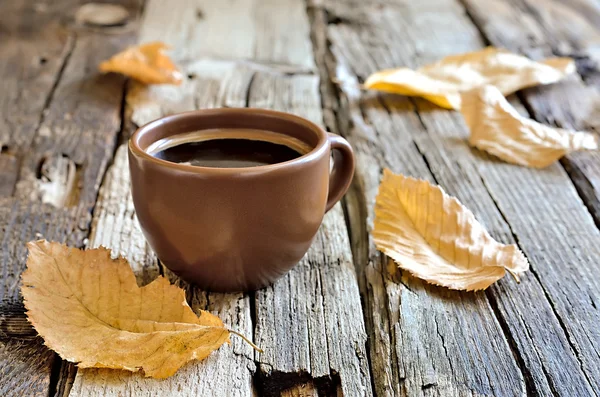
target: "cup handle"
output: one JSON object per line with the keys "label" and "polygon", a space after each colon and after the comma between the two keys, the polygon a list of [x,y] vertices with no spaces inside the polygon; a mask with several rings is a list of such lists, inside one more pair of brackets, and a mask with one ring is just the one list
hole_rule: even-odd
{"label": "cup handle", "polygon": [[329,133],[328,137],[333,155],[334,162],[332,171],[329,180],[329,190],[327,203],[325,212],[327,212],[340,200],[347,191],[351,183],[353,177],[355,165],[354,153],[350,145],[345,139],[338,135]]}

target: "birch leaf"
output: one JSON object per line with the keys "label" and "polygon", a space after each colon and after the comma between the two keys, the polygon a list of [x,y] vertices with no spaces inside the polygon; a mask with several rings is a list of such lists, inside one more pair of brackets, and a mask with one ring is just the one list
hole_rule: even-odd
{"label": "birch leaf", "polygon": [[371,75],[364,84],[365,88],[411,96],[417,96],[422,97],[444,108],[451,109],[460,109],[460,92],[469,90],[485,85],[495,85],[505,96],[524,88],[538,85],[555,83],[576,70],[574,61],[570,58],[550,58],[538,63],[523,56],[511,53],[505,50],[489,47],[482,50],[463,54],[449,56],[433,64],[414,70],[407,68],[384,70]]}
{"label": "birch leaf", "polygon": [[462,94],[462,106],[461,111],[470,130],[469,143],[473,146],[490,153],[507,162],[537,168],[547,167],[568,153],[578,150],[593,150],[598,149],[599,144],[597,135],[591,133],[573,131],[547,126],[522,116],[510,104],[496,87],[484,86]]}
{"label": "birch leaf", "polygon": [[115,72],[128,76],[145,84],[167,84],[180,85],[182,81],[182,75],[180,72],[165,52],[169,47],[165,44],[161,42],[153,42],[142,45],[130,47],[114,56],[108,60],[101,63],[99,67],[100,71],[105,72]]}
{"label": "birch leaf", "polygon": [[399,267],[430,283],[458,290],[483,290],[504,276],[506,269],[516,278],[529,268],[527,260],[516,245],[505,245],[495,241],[475,218],[472,212],[462,205],[457,199],[446,194],[440,187],[432,185],[426,181],[395,174],[386,169],[376,199],[373,237],[377,248],[395,261]]}
{"label": "birch leaf", "polygon": [[103,248],[86,250],[69,248],[64,245],[41,240],[28,243],[29,255],[27,261],[27,269],[22,276],[22,292],[29,320],[44,340],[47,346],[55,351],[64,359],[75,363],[84,368],[93,367],[123,369],[131,371],[143,370],[146,376],[164,378],[172,375],[185,363],[194,359],[202,360],[229,339],[229,333],[219,318],[203,310],[198,318],[186,303],[184,291],[160,277],[144,287],[138,287],[133,273],[125,258],[111,259],[109,250]]}

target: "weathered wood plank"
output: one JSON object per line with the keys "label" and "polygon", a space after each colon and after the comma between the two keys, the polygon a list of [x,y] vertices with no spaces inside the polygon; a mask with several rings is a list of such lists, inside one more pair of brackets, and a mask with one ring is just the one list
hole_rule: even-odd
{"label": "weathered wood plank", "polygon": [[2,380],[0,387],[0,392],[4,396],[48,396],[50,378],[52,365],[56,359],[54,353],[43,346],[41,339],[32,340],[22,340],[12,337],[11,338],[0,341],[0,373]]}
{"label": "weathered wood plank", "polygon": [[[571,334],[564,327],[564,322],[575,321],[556,310],[555,297],[549,291],[550,285],[558,283],[563,284],[553,293],[569,302],[586,290],[585,282],[576,280],[587,272],[592,263],[576,254],[586,243],[575,237],[564,238],[562,229],[566,223],[573,222],[571,227],[582,226],[591,232],[589,239],[593,241],[598,238],[592,221],[563,170],[557,165],[542,173],[537,173],[533,170],[517,168],[497,161],[470,150],[466,146],[454,143],[466,137],[463,122],[436,109],[424,121],[432,141],[422,145],[431,164],[437,152],[444,146],[451,152],[445,166],[458,165],[464,174],[470,175],[474,179],[481,178],[493,201],[472,203],[470,208],[477,209],[485,221],[485,210],[477,207],[485,203],[486,207],[500,212],[509,225],[514,238],[531,262],[531,274],[517,286],[504,281],[493,288],[490,295],[517,346],[520,356],[524,363],[524,371],[532,376],[533,384],[529,386],[543,395],[550,393],[561,395],[590,395],[591,391],[586,370],[579,365],[579,352],[570,344]],[[584,269],[581,273],[570,275],[571,283],[567,282],[561,272],[566,263],[576,263]],[[594,321],[587,312],[580,321]],[[420,109],[428,108],[428,104],[421,104]],[[546,201],[545,197],[552,197],[552,202]],[[508,213],[507,208],[514,212]]]}
{"label": "weathered wood plank", "polygon": [[[495,0],[482,4],[476,1],[464,0],[465,5],[486,37],[492,44],[505,47],[534,57],[549,56],[571,56],[575,58],[583,81],[575,78],[553,86],[525,90],[521,96],[534,118],[541,122],[566,128],[595,130],[600,132],[600,120],[597,115],[600,107],[600,70],[598,66],[600,59],[599,45],[600,41],[600,8],[597,2],[590,0],[573,0],[569,1],[545,0],[540,1],[520,0]],[[600,152],[581,152],[568,155],[562,162],[595,220],[596,225],[600,226]],[[520,23],[526,19],[528,23]]]}
{"label": "weathered wood plank", "polygon": [[139,285],[145,285],[155,279],[160,273],[159,263],[147,243],[139,226],[135,213],[129,187],[130,179],[127,164],[127,154],[126,145],[122,144],[118,148],[113,163],[107,173],[100,190],[93,218],[90,236],[85,245],[92,248],[101,246],[111,248],[114,257],[121,256],[127,259],[132,266]]}
{"label": "weathered wood plank", "polygon": [[[337,208],[328,217],[311,253],[300,265],[275,286],[256,292],[256,343],[265,347],[266,353],[258,357],[262,369],[263,391],[274,394],[306,378],[315,377],[326,387],[333,382],[331,370],[340,375],[342,388],[348,390],[348,395],[368,393],[370,385],[360,303],[341,209]],[[319,122],[318,79],[314,76],[286,76],[254,71],[247,66],[221,62],[202,61],[188,66],[186,71],[197,76],[187,81],[181,89],[169,87],[133,88],[128,97],[134,118],[141,123],[144,114],[151,119],[163,112],[183,111],[190,108],[175,108],[175,104],[204,107],[244,105],[248,96],[250,106],[271,107],[292,111]],[[111,393],[126,390],[161,390],[166,393],[175,385],[185,382],[191,394],[220,385],[225,394],[251,395],[252,391],[251,378],[255,370],[250,348],[234,337],[234,356],[226,346],[204,363],[189,364],[196,372],[183,370],[171,380],[155,382],[133,375],[117,374],[125,385],[115,382]],[[111,192],[111,199],[101,194],[96,213],[105,218],[103,209],[113,202],[110,223],[101,224],[94,221],[94,228],[104,235],[109,247],[126,242],[126,253],[139,252],[135,261],[145,261],[149,253],[132,248],[143,242],[137,224],[131,224],[132,211],[130,199],[123,203],[125,195],[119,186],[127,186],[125,161],[121,159],[122,146],[101,192]],[[248,294],[207,294],[190,286],[188,294],[193,308],[208,308],[220,316],[227,324],[248,335],[252,335]],[[105,379],[111,375],[106,371],[87,371],[79,371],[72,393],[90,393],[100,387],[106,390]],[[289,304],[297,308],[303,306],[306,310],[293,310],[294,317],[279,318],[280,313]],[[312,363],[293,365],[292,358],[296,354],[304,355]],[[176,91],[177,102],[159,101],[160,97]],[[288,335],[299,334],[298,345],[291,344]],[[241,388],[233,379],[238,379],[246,386]],[[118,172],[119,182],[110,182]],[[140,239],[132,239],[132,229]],[[99,241],[92,237],[93,245]],[[283,304],[274,306],[273,301]],[[297,288],[287,288],[291,284]]]}
{"label": "weathered wood plank", "polygon": [[[0,4],[0,14],[13,16],[10,21],[3,19],[0,31],[0,55],[5,61],[0,64],[0,82],[3,94],[0,98],[0,142],[2,146],[2,196],[10,198],[2,201],[4,209],[15,205],[11,198],[18,178],[20,158],[25,155],[26,150],[31,144],[47,101],[53,91],[54,85],[63,64],[70,53],[73,40],[56,22],[50,22],[45,13],[31,13],[31,8],[23,2],[7,2]],[[7,251],[9,231],[4,231],[5,241],[3,245],[4,258],[2,264],[3,276],[0,291],[0,299],[16,298],[18,292],[16,288],[16,278],[20,273],[18,269],[23,265]],[[10,225],[11,212],[7,211],[2,219],[2,225]],[[50,13],[53,17],[57,16],[61,7],[57,10],[51,9]]]}
{"label": "weathered wood plank", "polygon": [[[600,120],[597,116],[597,110],[600,105],[600,73],[597,62],[600,58],[597,45],[600,41],[600,30],[597,23],[600,19],[600,8],[596,2],[584,0],[564,2],[546,0],[538,2],[514,1],[514,7],[504,7],[494,0],[484,8],[476,2],[466,1],[466,6],[486,36],[490,35],[492,43],[528,53],[543,52],[544,56],[558,55],[575,56],[583,81],[575,78],[560,84],[525,90],[521,96],[532,116],[539,121],[567,128],[600,130]],[[561,194],[566,198],[557,202],[553,195],[544,195],[554,199],[550,202],[540,200],[544,216],[539,220],[558,237],[566,230],[575,230],[568,234],[574,241],[570,243],[568,238],[551,245],[551,265],[538,271],[539,277],[549,280],[546,290],[554,309],[562,320],[571,346],[577,355],[579,365],[586,375],[589,383],[597,391],[600,387],[599,367],[600,347],[600,334],[589,328],[590,324],[597,322],[600,317],[597,304],[599,298],[597,279],[593,276],[598,268],[597,258],[598,234],[590,225],[587,214],[572,210],[579,202],[570,188]],[[598,226],[600,226],[600,152],[573,153],[561,161]],[[512,40],[503,33],[509,30],[519,33],[519,37],[534,29],[542,33],[532,44],[516,38]],[[555,275],[551,268],[558,269],[561,263],[577,263],[574,274],[569,268],[568,283]],[[522,26],[511,19],[515,8],[521,9],[533,22],[527,26]],[[547,233],[533,234],[533,230],[528,229],[528,238],[541,244]],[[490,12],[499,16],[498,22],[490,23],[485,16]],[[561,214],[557,216],[550,216],[545,211]],[[508,210],[516,217],[515,209]],[[544,194],[552,188],[544,188]],[[570,287],[570,293],[563,292]]]}
{"label": "weathered wood plank", "polygon": [[[0,102],[0,138],[3,168],[1,172],[0,225],[1,256],[0,299],[19,300],[19,276],[24,267],[26,253],[25,242],[42,237],[81,246],[87,234],[100,180],[113,153],[114,140],[120,128],[120,112],[124,79],[117,76],[97,77],[96,63],[124,47],[131,38],[130,34],[115,35],[108,38],[101,34],[76,30],[68,17],[79,3],[73,0],[61,0],[52,3],[18,2],[1,2],[0,7],[0,55],[4,61],[0,63],[0,84],[2,91]],[[47,395],[50,387],[50,375],[55,355],[42,346],[41,339],[26,341],[15,336],[1,342],[0,363],[0,395]],[[125,2],[135,16],[135,1]]]}
{"label": "weathered wood plank", "polygon": [[[494,162],[467,147],[465,126],[458,114],[434,108],[421,101],[410,101],[404,98],[359,93],[357,83],[378,69],[402,66],[416,67],[446,55],[480,48],[484,43],[459,4],[453,1],[431,0],[417,3],[394,2],[348,7],[326,2],[330,24],[326,28],[333,58],[328,70],[340,83],[342,108],[337,111],[340,125],[350,124],[347,133],[359,155],[359,168],[354,195],[348,198],[355,262],[364,268],[363,298],[366,310],[373,319],[371,355],[377,394],[469,394],[520,395],[526,391],[539,394],[588,395],[592,390],[572,348],[551,301],[546,300],[547,288],[558,276],[535,277],[551,262],[558,267],[562,260],[556,249],[550,254],[545,243],[527,233],[522,222],[506,221],[506,205],[520,203],[525,198],[516,192],[525,192],[531,203],[522,214],[533,227],[540,211],[533,204],[549,196],[570,205],[569,212],[551,216],[577,228],[569,216],[574,211],[593,242],[598,231],[589,229],[589,220],[566,175],[555,167],[552,175],[526,180],[527,170]],[[469,207],[500,241],[521,243],[532,262],[533,271],[518,287],[510,280],[503,280],[489,292],[490,301],[482,294],[456,294],[423,285],[407,276],[377,276],[386,269],[372,245],[364,244],[372,219],[372,207],[380,170],[384,166],[411,175],[435,180]],[[505,186],[501,197],[489,187],[492,175],[481,170],[502,168],[501,186]],[[547,223],[544,238],[550,241],[565,239]],[[429,300],[437,303],[440,315],[421,317],[425,307],[431,310]],[[592,263],[571,254],[567,260],[589,269]],[[379,305],[388,302],[387,320],[382,321]],[[503,334],[503,327],[523,373],[519,370]],[[569,290],[582,291],[577,286],[565,287],[556,294],[569,294]],[[571,246],[582,247],[581,242],[571,238]],[[580,316],[592,320],[593,316],[580,312]],[[492,311],[497,311],[501,325],[497,322]]]}
{"label": "weathered wood plank", "polygon": [[[592,87],[580,81],[575,81],[562,84],[558,86],[526,91],[523,96],[534,118],[541,122],[551,125],[555,124],[564,128],[584,130],[600,131],[600,120],[597,115],[600,110],[600,79],[595,79]],[[596,224],[600,229],[600,154],[596,151],[572,153],[561,160],[561,162],[573,182],[578,192],[594,219]]]}
{"label": "weathered wood plank", "polygon": [[[250,395],[252,362],[249,347],[239,340],[233,339],[233,347],[226,346],[202,363],[191,363],[181,370],[173,377],[166,380],[145,379],[142,375],[110,370],[79,370],[70,395],[126,395],[135,396],[145,393],[159,395]],[[159,267],[155,257],[144,238],[136,218],[129,190],[129,175],[127,161],[127,144],[119,146],[114,163],[109,170],[103,185],[95,214],[90,241],[91,246],[103,245],[126,257],[132,265],[140,283],[145,284],[158,276]],[[214,312],[220,316],[227,325],[247,334],[251,331],[249,314],[245,297],[241,296],[224,297],[210,294],[210,305],[206,295],[189,288],[188,301],[194,310],[205,309]]]}
{"label": "weathered wood plank", "polygon": [[[341,208],[338,206],[327,215],[319,233],[306,257],[287,275],[273,285],[256,292],[256,318],[255,339],[262,346],[269,346],[265,353],[257,355],[266,390],[272,387],[280,387],[287,382],[293,382],[305,375],[324,383],[332,383],[335,373],[340,379],[344,395],[371,395],[368,362],[365,347],[366,339],[358,291],[346,229]],[[249,107],[268,107],[300,115],[319,124],[323,122],[319,94],[319,80],[317,76],[301,75],[288,77],[275,74],[258,73],[254,78],[249,98]]]}
{"label": "weathered wood plank", "polygon": [[58,376],[57,382],[54,389],[54,397],[66,397],[68,396],[74,382],[77,370],[76,364],[62,360],[60,368],[56,373],[57,378]]}
{"label": "weathered wood plank", "polygon": [[491,0],[486,9],[472,0],[462,0],[466,7],[482,30],[492,43],[501,43],[508,48],[527,53],[531,56],[548,56],[552,55],[573,56],[581,62],[586,58],[595,61],[600,60],[600,53],[598,49],[600,42],[600,32],[598,27],[600,23],[600,7],[595,0],[571,0],[567,1],[553,0]]}
{"label": "weathered wood plank", "polygon": [[[163,395],[219,395],[248,396],[253,394],[252,377],[255,369],[251,348],[238,338],[232,336],[232,345],[223,347],[201,363],[196,362],[188,364],[174,376],[166,380],[148,379],[139,374],[132,374],[121,371],[99,370],[79,370],[70,395],[93,395],[97,394],[137,396],[141,393],[155,393]],[[113,164],[110,168],[102,187],[94,217],[90,246],[105,245],[129,260],[138,276],[138,282],[145,283],[155,278],[160,270],[155,255],[146,243],[136,218],[129,190],[130,181],[127,159],[127,146],[124,142],[119,148]],[[223,106],[222,92],[245,102],[248,87],[234,82],[245,74],[245,67],[236,69],[234,64],[225,65],[219,62],[202,62],[187,66],[186,72],[198,76],[184,81],[183,87],[145,87],[132,82],[127,98],[128,112],[135,121],[142,124],[166,114],[195,109],[196,103],[206,107]],[[242,294],[208,294],[186,284],[169,274],[171,279],[186,288],[188,301],[193,310],[209,310],[219,316],[227,326],[252,337],[249,296]],[[237,90],[225,90],[236,85]],[[171,103],[168,98],[178,98]]]}
{"label": "weathered wood plank", "polygon": [[0,197],[8,197],[12,196],[14,189],[18,176],[18,161],[17,157],[12,154],[8,151],[8,146],[6,146],[6,149],[0,151]]}
{"label": "weathered wood plank", "polygon": [[145,11],[145,18],[139,35],[147,40],[160,40],[172,45],[175,56],[178,60],[197,61],[201,59],[243,61],[262,64],[286,71],[307,71],[314,68],[308,25],[304,2],[296,0],[228,0],[222,1],[200,0],[173,1],[168,7],[157,1],[149,1]]}
{"label": "weathered wood plank", "polygon": [[[358,7],[356,15],[344,8],[342,21],[355,20],[361,23],[338,23],[328,25],[327,32],[335,58],[328,66],[340,82],[342,91],[342,107],[338,112],[340,128],[352,142],[358,157],[358,167],[352,194],[347,199],[355,261],[361,275],[363,299],[370,325],[371,358],[377,395],[474,395],[478,394],[519,395],[525,387],[521,376],[500,328],[483,294],[458,293],[429,286],[409,276],[388,272],[386,262],[376,250],[368,234],[372,223],[372,209],[382,167],[389,167],[395,171],[433,180],[432,173],[414,141],[414,136],[424,132],[421,123],[407,99],[392,113],[374,95],[361,99],[356,75],[352,72],[370,66],[375,70],[384,62],[395,63],[399,61],[390,58],[403,56],[402,51],[389,51],[390,43],[376,36],[382,44],[379,48],[361,37],[371,37],[377,31],[387,35],[386,30],[421,12],[412,5],[399,9],[388,7]],[[330,19],[336,20],[335,10],[328,9]],[[363,60],[359,54],[377,53]],[[400,29],[411,31],[411,27],[400,24]],[[449,10],[438,3],[435,9]],[[481,357],[494,357],[489,362]]]}
{"label": "weathered wood plank", "polygon": [[59,75],[62,66],[70,52],[73,42],[73,34],[59,25],[59,17],[66,6],[74,1],[56,1],[53,6],[42,12],[33,8],[33,2],[1,2],[0,7],[0,56],[3,61],[0,65],[0,87],[2,94],[0,98],[0,144],[4,147],[2,152],[18,156],[23,154],[21,150],[27,148],[31,143],[39,124],[40,118]]}
{"label": "weathered wood plank", "polygon": [[[132,85],[127,100],[132,120],[139,125],[166,114],[197,108],[221,106],[252,106],[283,109],[322,122],[317,77],[302,75],[286,77],[281,72],[300,71],[305,73],[312,64],[307,18],[301,1],[255,3],[243,2],[226,13],[220,7],[207,2],[198,2],[202,8],[202,21],[182,19],[185,2],[169,5],[157,1],[148,3],[140,40],[147,41],[158,36],[178,46],[174,52],[189,77],[181,87],[144,87]],[[291,297],[282,290],[269,290],[269,297],[282,302],[292,299],[294,304],[315,307],[281,323],[274,321],[278,307],[268,311],[269,303],[257,292],[257,316],[263,324],[272,324],[273,329],[256,328],[257,341],[268,351],[282,347],[283,358],[298,354],[286,338],[271,337],[271,331],[307,329],[309,322],[315,335],[310,341],[304,334],[300,346],[309,357],[322,363],[319,367],[287,366],[284,361],[272,362],[266,357],[261,369],[261,390],[275,394],[307,378],[314,377],[326,388],[338,380],[349,395],[370,393],[369,373],[365,350],[365,337],[359,298],[341,210],[337,208],[328,218],[318,240],[322,242],[295,272],[278,285],[292,283],[304,287],[305,295]],[[185,384],[182,394],[249,395],[253,393],[252,377],[255,371],[252,350],[234,337],[233,348],[225,347],[204,362],[191,364],[167,381],[154,382],[135,375],[96,370],[79,371],[72,391],[72,395],[92,393],[102,390],[110,394],[159,391],[165,394],[173,393],[177,385]],[[95,214],[107,220],[94,222],[94,236],[104,234],[103,240],[111,246],[120,246],[137,262],[152,262],[147,251],[138,243],[123,245],[123,238],[129,239],[140,234],[132,217],[129,199],[117,191],[108,195],[102,194]],[[249,336],[253,333],[250,311],[250,296],[243,294],[208,294],[188,286],[188,296],[194,309],[207,308],[223,318],[226,324]],[[227,58],[239,58],[238,62],[228,60],[207,48],[190,46],[188,42],[179,41],[182,33],[195,34],[196,29],[219,29],[225,15],[232,20],[243,21],[244,40],[224,34],[215,51],[225,48],[240,48],[229,53]],[[255,25],[271,12],[286,15],[287,26],[278,24],[255,35]],[[128,185],[123,179],[126,165],[120,150],[108,176],[121,175],[119,185]],[[290,382],[278,384],[274,373],[295,378]],[[301,45],[290,47],[288,40],[308,42],[308,50]],[[332,244],[337,248],[332,252],[324,249],[322,240]],[[182,24],[177,32],[169,29],[170,22]],[[289,25],[298,27],[290,38]],[[273,48],[273,54],[264,52],[269,45]],[[315,288],[322,291],[316,296],[311,295]],[[248,9],[251,5],[253,9],[248,23]],[[92,246],[101,240],[92,236]],[[312,312],[322,313],[320,317],[312,317]],[[107,185],[102,191],[116,189]],[[120,232],[123,228],[128,231],[123,237]],[[246,52],[254,46],[254,53]],[[114,184],[108,178],[105,184]]]}
{"label": "weathered wood plank", "polygon": [[[0,373],[2,381],[0,385],[0,394],[5,395],[21,395],[44,396],[48,395],[48,383],[52,366],[56,360],[53,353],[42,346],[42,341],[27,320],[24,314],[24,308],[23,303],[12,301],[0,301]],[[21,373],[27,373],[28,378],[23,378]],[[33,356],[36,360],[29,360]]]}

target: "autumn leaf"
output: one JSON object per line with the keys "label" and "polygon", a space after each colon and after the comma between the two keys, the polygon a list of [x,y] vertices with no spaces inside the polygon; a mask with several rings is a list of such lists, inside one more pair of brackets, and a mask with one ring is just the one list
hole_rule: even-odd
{"label": "autumn leaf", "polygon": [[426,181],[395,174],[386,169],[376,199],[373,237],[377,248],[395,261],[399,267],[430,283],[458,290],[483,290],[504,276],[507,269],[518,281],[518,276],[529,268],[528,261],[516,245],[505,245],[495,241],[475,218],[472,212],[466,208],[455,198],[447,195],[440,187],[432,185]]}
{"label": "autumn leaf", "polygon": [[71,248],[61,244],[41,240],[28,243],[29,255],[27,261],[27,269],[22,276],[22,292],[29,320],[44,340],[46,345],[55,351],[64,359],[75,363],[84,368],[94,367],[122,369],[133,371],[143,370],[146,376],[164,378],[172,375],[185,363],[194,359],[201,360],[229,340],[229,332],[219,318],[208,312],[202,311],[199,318],[186,303],[184,291],[168,282],[163,276],[143,287],[138,287],[133,273],[125,258],[111,259],[109,250],[103,248],[86,250]]}
{"label": "autumn leaf", "polygon": [[75,15],[75,20],[80,23],[89,25],[102,27],[123,25],[129,17],[129,13],[125,7],[117,4],[103,3],[86,3],[78,9]]}
{"label": "autumn leaf", "polygon": [[572,131],[547,126],[522,116],[509,103],[498,89],[492,86],[485,86],[462,94],[462,105],[461,112],[470,130],[469,143],[473,146],[490,153],[505,161],[516,164],[538,168],[547,167],[568,153],[578,150],[594,150],[599,148],[598,136],[592,133]]}
{"label": "autumn leaf", "polygon": [[164,51],[170,47],[161,42],[153,42],[137,46],[130,47],[123,51],[115,55],[107,61],[102,62],[99,66],[100,71],[105,72],[115,72],[128,76],[145,84],[169,84],[180,85],[182,81],[182,75]]}
{"label": "autumn leaf", "polygon": [[538,85],[555,83],[576,70],[574,62],[571,58],[550,58],[538,63],[525,57],[492,47],[488,47],[482,50],[463,54],[449,56],[435,63],[414,70],[403,68],[384,70],[369,76],[364,85],[365,88],[400,94],[408,96],[417,96],[422,97],[444,108],[451,109],[460,109],[460,92],[469,90],[485,85],[495,85],[505,96],[524,88]]}

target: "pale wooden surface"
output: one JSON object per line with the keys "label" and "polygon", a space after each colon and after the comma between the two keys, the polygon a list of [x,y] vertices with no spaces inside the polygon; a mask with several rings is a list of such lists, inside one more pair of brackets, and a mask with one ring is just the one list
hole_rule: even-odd
{"label": "pale wooden surface", "polygon": [[[190,395],[247,395],[253,392],[252,375],[262,378],[261,392],[275,394],[303,379],[315,378],[325,387],[329,387],[332,370],[338,374],[347,395],[370,395],[370,380],[365,347],[366,338],[359,297],[343,215],[338,207],[327,216],[323,229],[308,256],[288,275],[274,285],[253,295],[256,321],[252,330],[249,295],[206,294],[188,286],[193,308],[210,310],[219,315],[227,325],[247,335],[254,334],[255,342],[262,346],[274,346],[254,358],[249,346],[234,337],[232,350],[226,346],[200,366],[190,365],[166,381],[147,380],[138,375],[117,374],[104,370],[79,370],[71,394],[105,394],[172,393],[181,391]],[[201,28],[197,19],[188,20],[189,6],[174,7],[164,2],[147,2],[145,16],[141,23],[139,42],[160,38],[175,48],[185,49],[184,53],[174,53],[188,76],[182,87],[144,87],[132,84],[127,95],[128,113],[136,124],[140,125],[166,114],[198,108],[247,106],[271,108],[299,114],[317,123],[322,123],[318,77],[304,70],[289,76],[289,67],[281,71],[290,59],[300,66],[311,66],[313,61],[308,32],[308,19],[305,13],[285,13],[291,20],[279,27],[298,26],[297,33],[305,30],[307,47],[284,45],[289,29],[269,31],[270,37],[254,36],[256,24],[262,24],[267,8],[257,7],[250,2],[240,2],[226,14],[240,24],[235,31],[251,39],[223,35],[219,41],[200,41],[205,45],[187,46],[178,40],[201,31],[222,30],[222,10],[209,8],[210,2],[199,2],[194,6],[203,10]],[[113,165],[108,172],[106,189],[102,189],[98,202],[99,216],[93,223],[91,246],[101,244],[118,250],[132,261],[152,266],[152,257],[134,220],[132,203],[126,191],[128,184],[124,144],[119,149]],[[266,48],[279,49],[271,58],[252,57],[252,53],[269,54]],[[222,48],[235,48],[227,59],[216,56]],[[303,4],[299,1],[288,1],[286,9],[294,11]],[[358,353],[350,356],[344,352],[351,348]],[[338,332],[341,338],[331,339]],[[257,11],[248,15],[248,9]]]}
{"label": "pale wooden surface", "polygon": [[[597,153],[577,153],[542,171],[504,164],[466,145],[467,130],[459,114],[440,109],[423,101],[360,91],[360,82],[377,69],[401,66],[416,67],[450,54],[478,49],[491,43],[537,58],[555,55],[576,56],[579,75],[555,86],[525,90],[510,100],[520,111],[548,124],[594,130],[599,122],[600,5],[592,0],[426,0],[422,1],[390,0],[232,0],[122,1],[132,15],[126,27],[90,30],[75,25],[71,19],[80,2],[76,0],[45,1],[0,2],[0,186],[1,295],[0,318],[0,395],[227,396],[281,395],[286,396],[346,395],[415,396],[518,396],[525,395],[596,396],[600,387],[599,277],[600,257],[600,159]],[[223,106],[272,108],[296,113],[347,137],[355,149],[358,164],[353,186],[342,204],[328,214],[312,249],[296,268],[272,286],[251,294],[213,294],[185,284],[160,265],[144,240],[129,196],[126,141],[135,127],[163,115],[191,109]],[[260,355],[237,338],[204,361],[190,363],[169,380],[156,381],[122,371],[77,369],[44,348],[24,321],[18,295],[18,277],[24,266],[26,241],[42,237],[77,246],[106,246],[129,259],[141,285],[162,273],[185,288],[192,308],[210,310],[265,349]],[[497,240],[520,245],[533,267],[520,284],[504,279],[484,293],[459,293],[429,286],[399,271],[377,251],[369,237],[379,176],[384,167],[438,183],[469,207]],[[187,78],[181,87],[160,86],[147,88],[114,75],[98,76],[96,63],[135,41],[161,40],[169,43]]]}
{"label": "pale wooden surface", "polygon": [[[8,158],[13,165],[0,169],[3,195],[0,199],[0,229],[1,255],[0,300],[19,300],[19,277],[24,267],[26,252],[24,242],[41,237],[81,246],[88,234],[91,215],[106,167],[113,157],[114,141],[120,130],[121,116],[120,111],[125,79],[115,76],[98,76],[96,64],[133,40],[132,32],[108,37],[104,34],[81,31],[74,26],[70,13],[75,11],[74,1],[58,0],[35,7],[33,2],[0,2],[0,49],[2,60],[0,64],[0,137],[1,157]],[[60,361],[43,347],[39,338],[31,341],[11,338],[0,342],[0,395],[46,395],[51,387],[51,371],[60,369]],[[139,6],[132,1],[123,1],[134,16]],[[70,183],[68,173],[74,173],[78,183]]]}

